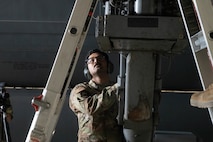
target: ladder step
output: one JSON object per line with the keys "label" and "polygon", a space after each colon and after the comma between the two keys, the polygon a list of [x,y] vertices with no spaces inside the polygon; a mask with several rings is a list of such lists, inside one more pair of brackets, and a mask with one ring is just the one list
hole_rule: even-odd
{"label": "ladder step", "polygon": [[181,0],[183,10],[185,17],[189,30],[189,32],[191,36],[199,32],[200,30],[199,24],[198,24],[196,15],[195,14],[193,5],[192,0]]}

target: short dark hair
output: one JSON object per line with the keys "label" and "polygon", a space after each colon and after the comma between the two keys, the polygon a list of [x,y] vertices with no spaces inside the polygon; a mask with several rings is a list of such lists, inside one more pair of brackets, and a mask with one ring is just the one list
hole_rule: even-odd
{"label": "short dark hair", "polygon": [[94,49],[89,51],[88,52],[86,56],[85,61],[86,62],[87,61],[90,55],[94,53],[98,53],[105,57],[105,58],[108,64],[109,60],[109,56],[104,52],[98,49]]}

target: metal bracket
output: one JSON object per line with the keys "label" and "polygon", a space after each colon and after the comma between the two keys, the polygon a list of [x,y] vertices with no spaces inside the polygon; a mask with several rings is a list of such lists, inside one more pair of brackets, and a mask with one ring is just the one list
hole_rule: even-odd
{"label": "metal bracket", "polygon": [[44,95],[40,95],[38,96],[33,98],[31,103],[35,110],[36,111],[40,110],[39,109],[39,107],[42,107],[46,109],[50,107],[50,103],[46,102],[42,100],[43,96]]}

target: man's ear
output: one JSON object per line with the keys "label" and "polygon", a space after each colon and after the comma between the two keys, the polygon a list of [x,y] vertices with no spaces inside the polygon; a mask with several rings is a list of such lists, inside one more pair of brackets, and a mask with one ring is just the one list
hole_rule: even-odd
{"label": "man's ear", "polygon": [[89,81],[92,77],[89,71],[87,65],[86,67],[85,65],[84,69],[83,73],[84,71],[84,75]]}

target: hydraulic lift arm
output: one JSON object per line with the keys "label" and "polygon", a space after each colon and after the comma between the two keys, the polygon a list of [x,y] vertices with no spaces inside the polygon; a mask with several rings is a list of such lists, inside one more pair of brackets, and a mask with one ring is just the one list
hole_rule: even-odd
{"label": "hydraulic lift arm", "polygon": [[99,0],[76,0],[69,20],[62,40],[56,57],[50,74],[48,80],[44,89],[41,96],[34,98],[32,102],[38,109],[35,113],[34,117],[31,124],[27,137],[25,141],[28,142],[47,142],[51,141],[52,136],[59,117],[63,105],[65,100],[68,87],[76,65],[77,61],[85,39],[95,8]]}

